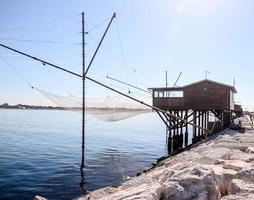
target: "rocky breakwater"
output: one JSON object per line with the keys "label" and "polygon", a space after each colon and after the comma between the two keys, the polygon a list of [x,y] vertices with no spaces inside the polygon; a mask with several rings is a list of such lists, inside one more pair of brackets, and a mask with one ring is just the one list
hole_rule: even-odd
{"label": "rocky breakwater", "polygon": [[231,130],[225,130],[218,136],[205,144],[201,144],[189,150],[162,161],[154,168],[147,170],[136,177],[132,178],[118,187],[108,187],[91,192],[87,195],[76,199],[77,200],[121,200],[141,199],[156,200],[162,200],[166,199],[179,200],[215,200],[219,199],[224,200],[254,200],[254,130],[250,128],[246,128],[246,133],[241,133]]}

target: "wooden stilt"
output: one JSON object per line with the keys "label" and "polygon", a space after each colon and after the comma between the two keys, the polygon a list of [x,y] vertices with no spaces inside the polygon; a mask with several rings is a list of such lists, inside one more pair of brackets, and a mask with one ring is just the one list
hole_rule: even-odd
{"label": "wooden stilt", "polygon": [[[201,126],[204,127],[204,113],[205,115],[204,111],[201,111]],[[204,130],[201,130],[201,136],[203,137],[205,133],[204,134]]]}
{"label": "wooden stilt", "polygon": [[[193,122],[196,126],[197,124],[197,112],[195,109],[193,112]],[[193,139],[192,140],[197,137],[197,130],[195,126],[193,126]]]}
{"label": "wooden stilt", "polygon": [[[188,144],[188,123],[185,123],[185,148]],[[186,117],[185,120],[188,121],[188,110],[184,111],[186,112],[186,116],[185,114]]]}
{"label": "wooden stilt", "polygon": [[[201,124],[201,113],[202,112],[198,111],[198,126],[202,125]],[[201,130],[199,129],[198,129],[198,136],[199,138],[201,134]]]}

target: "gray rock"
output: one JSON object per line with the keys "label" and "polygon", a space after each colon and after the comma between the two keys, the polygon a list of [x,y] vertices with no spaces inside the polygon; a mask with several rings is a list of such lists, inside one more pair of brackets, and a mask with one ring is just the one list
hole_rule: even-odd
{"label": "gray rock", "polygon": [[222,166],[218,165],[214,165],[210,167],[213,171],[215,175],[215,179],[217,184],[219,188],[219,190],[222,196],[226,195],[228,194],[228,190],[230,183],[234,177],[237,172],[233,170],[229,169],[224,169]]}
{"label": "gray rock", "polygon": [[[161,184],[155,183],[151,184],[142,184],[136,187],[132,187],[128,188],[127,189],[117,193],[113,193],[113,194],[107,197],[99,198],[102,200],[106,200],[110,199],[115,200],[132,200],[136,199],[145,200],[157,200],[161,199],[161,198],[163,191]],[[92,200],[91,198],[88,200]]]}
{"label": "gray rock", "polygon": [[250,164],[240,160],[229,160],[231,161],[227,161],[223,164],[223,168],[227,169],[231,169],[235,171],[239,171],[244,168],[246,168],[250,166]]}
{"label": "gray rock", "polygon": [[230,194],[247,193],[254,193],[254,183],[249,182],[239,179],[233,179],[230,184],[228,193]]}
{"label": "gray rock", "polygon": [[220,199],[223,200],[253,200],[254,198],[254,194],[244,193],[240,193],[242,194],[234,195],[230,195],[224,196]]}
{"label": "gray rock", "polygon": [[254,154],[254,147],[249,147],[246,149],[246,153],[250,153]]}
{"label": "gray rock", "polygon": [[117,188],[107,187],[105,188],[104,188],[97,190],[94,191],[89,193],[88,195],[74,199],[75,200],[83,200],[102,199],[103,197],[107,197],[111,195],[112,194],[117,191]]}
{"label": "gray rock", "polygon": [[221,159],[225,160],[229,160],[232,152],[230,149],[226,148],[213,148],[215,149],[210,149],[200,152],[201,157],[202,156],[198,161],[199,163],[206,164],[213,164],[216,160]]}
{"label": "gray rock", "polygon": [[220,141],[216,146],[221,148],[225,148],[233,150],[239,150],[243,152],[245,152],[248,147],[248,145],[247,144],[234,141]]}
{"label": "gray rock", "polygon": [[141,176],[135,177],[123,183],[119,188],[121,190],[123,190],[127,188],[133,187],[137,187],[141,185],[142,184],[153,184],[153,180],[149,177],[144,175],[143,173]]}
{"label": "gray rock", "polygon": [[168,182],[167,182],[162,185],[164,185],[164,189],[162,195],[161,194],[161,199],[183,199],[184,192],[184,188],[177,182],[172,181]]}
{"label": "gray rock", "polygon": [[[184,170],[177,173],[170,178],[169,181],[177,182],[184,190],[181,189],[181,190],[176,193],[174,193],[178,196],[174,196],[171,191],[170,192],[171,186],[169,189],[165,188],[165,193],[167,194],[164,196],[170,196],[172,200],[173,199],[179,199],[183,200],[192,199],[197,199],[195,200],[202,199],[215,200],[219,199],[220,195],[219,189],[216,183],[215,177],[213,171],[202,167],[203,166],[196,166]],[[181,194],[181,198],[178,198],[180,194]]]}
{"label": "gray rock", "polygon": [[235,179],[241,179],[245,181],[254,182],[254,167],[248,167],[250,168],[243,169],[240,171],[235,175]]}
{"label": "gray rock", "polygon": [[171,169],[166,168],[166,169],[161,170],[159,171],[155,171],[155,172],[148,175],[150,177],[151,175],[152,180],[155,180],[161,183],[163,183],[168,180],[171,176],[175,174],[175,171]]}
{"label": "gray rock", "polygon": [[238,152],[234,152],[230,157],[230,160],[240,160],[250,163],[248,162],[253,162],[254,160],[254,153],[253,155],[251,154],[247,154],[241,151],[236,151]]}
{"label": "gray rock", "polygon": [[200,154],[198,152],[194,152],[189,151],[185,152],[182,152],[184,153],[175,156],[165,161],[164,166],[168,168],[168,167],[172,167],[172,166],[180,163],[184,164],[184,163],[198,160],[200,158]]}

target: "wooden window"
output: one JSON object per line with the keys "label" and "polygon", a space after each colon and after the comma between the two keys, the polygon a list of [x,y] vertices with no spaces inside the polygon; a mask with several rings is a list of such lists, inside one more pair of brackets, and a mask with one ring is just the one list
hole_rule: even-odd
{"label": "wooden window", "polygon": [[170,97],[183,97],[183,91],[173,91],[172,93],[171,91]]}

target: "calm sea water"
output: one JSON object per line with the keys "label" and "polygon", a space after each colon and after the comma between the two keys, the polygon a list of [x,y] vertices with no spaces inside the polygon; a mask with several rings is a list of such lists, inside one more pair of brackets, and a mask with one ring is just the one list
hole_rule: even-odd
{"label": "calm sea water", "polygon": [[122,121],[111,123],[99,121],[91,116],[87,116],[86,135],[85,170],[83,175],[85,182],[84,187],[79,186],[82,179],[80,171],[81,153],[81,117],[80,113],[68,111],[42,110],[0,110],[0,199],[6,200],[11,199],[33,199],[34,196],[39,194],[51,200],[60,200],[71,199],[83,194],[88,190],[92,190],[106,186],[119,184],[128,177],[134,176],[139,171],[155,162],[157,158],[165,155],[165,128],[158,116],[154,113],[148,113],[133,117]]}

